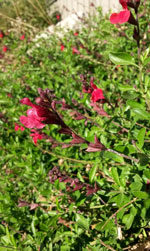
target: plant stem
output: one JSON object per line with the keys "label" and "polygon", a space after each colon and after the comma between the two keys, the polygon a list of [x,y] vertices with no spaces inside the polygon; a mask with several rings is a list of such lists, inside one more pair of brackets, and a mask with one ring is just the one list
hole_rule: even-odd
{"label": "plant stem", "polygon": [[22,25],[32,28],[35,32],[37,29],[33,26],[31,25],[26,23],[19,20],[19,21],[4,14],[0,12],[0,16],[1,16],[9,20],[17,23],[21,23]]}
{"label": "plant stem", "polygon": [[41,10],[36,7],[32,1],[33,0],[28,0],[28,1],[37,12],[38,13],[41,15],[46,22],[46,23],[51,24],[45,17],[43,13],[42,14]]}
{"label": "plant stem", "polygon": [[100,239],[101,246],[102,245],[106,247],[106,248],[112,251],[117,251],[110,246],[111,245],[106,244]]}
{"label": "plant stem", "polygon": [[14,7],[15,13],[16,11],[16,16],[19,17],[19,13],[17,8],[17,4],[15,4],[14,0],[12,0],[12,3]]}
{"label": "plant stem", "polygon": [[54,153],[51,151],[44,150],[39,147],[39,144],[38,147],[43,153],[46,153],[56,157],[60,159],[69,160],[70,161],[79,163],[84,164],[94,164],[92,163],[94,162],[90,161],[79,160],[67,157],[60,155],[56,155],[58,154]]}
{"label": "plant stem", "polygon": [[106,149],[106,151],[114,153],[120,156],[133,161],[137,163],[139,162],[139,160],[134,158],[121,153],[111,149]]}
{"label": "plant stem", "polygon": [[42,5],[41,5],[39,0],[35,0],[39,6],[44,16],[45,14],[50,25],[52,23],[51,19],[49,17],[46,12],[43,8]]}
{"label": "plant stem", "polygon": [[124,205],[120,208],[113,214],[111,215],[102,227],[101,230],[107,225],[109,221],[117,215],[117,213],[118,213],[124,208],[135,202],[137,199],[138,198],[134,198],[134,199]]}

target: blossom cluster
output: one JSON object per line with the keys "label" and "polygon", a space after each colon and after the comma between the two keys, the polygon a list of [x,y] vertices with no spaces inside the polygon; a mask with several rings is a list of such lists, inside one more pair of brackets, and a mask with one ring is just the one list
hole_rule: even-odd
{"label": "blossom cluster", "polygon": [[[3,45],[2,50],[2,52],[6,53],[9,49],[7,45]],[[4,33],[1,29],[0,31],[0,39],[2,39],[7,35],[5,34]],[[25,34],[23,34],[20,36],[20,40],[25,40]],[[2,53],[1,56],[2,57],[3,57]]]}
{"label": "blossom cluster", "polygon": [[[43,90],[39,88],[38,91],[40,96],[35,99],[36,104],[32,103],[29,98],[23,98],[20,102],[25,105],[32,107],[26,111],[27,115],[20,115],[20,122],[25,127],[31,130],[30,136],[32,137],[35,144],[37,144],[37,140],[46,139],[52,144],[52,147],[55,147],[60,144],[63,148],[73,146],[79,144],[86,143],[88,146],[86,150],[88,152],[94,152],[104,150],[106,150],[105,146],[104,146],[95,135],[95,142],[93,143],[88,141],[76,133],[75,133],[73,129],[68,126],[64,121],[61,114],[57,113],[57,104],[62,105],[62,110],[73,110],[73,108],[69,105],[67,105],[64,99],[59,101],[55,96],[52,90],[49,89]],[[69,135],[73,138],[68,144],[64,143],[58,142],[51,137],[40,131],[48,124],[54,124],[60,126],[58,133]],[[87,93],[91,94],[91,98],[92,102],[92,107],[94,102],[97,105],[105,100],[102,89],[98,88],[93,82],[93,80],[91,77],[90,85],[83,83],[83,92],[87,92]],[[78,111],[74,110],[70,115],[72,116],[76,116],[76,119],[88,119]],[[23,130],[23,128],[18,125],[15,128],[15,130]]]}

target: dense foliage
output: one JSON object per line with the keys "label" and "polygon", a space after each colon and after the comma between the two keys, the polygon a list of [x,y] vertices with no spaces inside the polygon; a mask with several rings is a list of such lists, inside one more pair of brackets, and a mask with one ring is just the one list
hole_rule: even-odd
{"label": "dense foliage", "polygon": [[[139,241],[139,235],[144,240],[148,237],[150,200],[149,191],[150,177],[149,162],[150,154],[149,139],[150,117],[149,113],[150,107],[150,91],[149,22],[149,14],[150,7],[147,2],[143,2],[139,8],[141,14],[139,19],[141,44],[140,50],[137,46],[137,40],[132,38],[134,26],[127,24],[114,26],[110,22],[108,17],[103,16],[100,9],[95,17],[84,20],[83,30],[75,30],[64,34],[63,38],[52,36],[47,40],[40,40],[38,48],[26,32],[17,37],[13,33],[1,35],[1,67],[0,71],[1,83],[0,103],[1,107],[0,118],[0,163],[1,167],[0,186],[0,251],[15,250],[57,250],[63,251],[76,250],[94,251],[119,250],[124,250]],[[30,113],[36,115],[29,126],[29,120],[25,119],[27,107],[21,103],[30,105]],[[37,114],[37,108],[41,115]],[[32,103],[28,100],[23,98],[29,98]]]}

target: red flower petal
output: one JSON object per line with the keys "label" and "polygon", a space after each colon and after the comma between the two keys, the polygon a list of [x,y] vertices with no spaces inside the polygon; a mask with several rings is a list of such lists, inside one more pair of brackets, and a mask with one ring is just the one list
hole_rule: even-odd
{"label": "red flower petal", "polygon": [[34,105],[30,100],[29,98],[24,98],[20,100],[21,103],[29,106],[33,107]]}
{"label": "red flower petal", "polygon": [[37,133],[39,132],[34,132],[29,135],[33,138],[34,145],[35,144],[36,145],[38,140],[42,140],[44,137],[44,135],[42,134]]}
{"label": "red flower petal", "polygon": [[7,52],[8,49],[7,46],[3,46],[3,50],[2,48],[3,52]]}
{"label": "red flower petal", "polygon": [[122,5],[123,9],[127,9],[128,8],[127,5],[128,0],[119,0],[120,4]]}
{"label": "red flower petal", "polygon": [[90,83],[90,84],[93,89],[98,89],[98,88],[93,82],[92,80]]}
{"label": "red flower petal", "polygon": [[110,22],[113,24],[119,24],[117,23],[121,24],[127,22],[128,22],[129,18],[130,18],[130,14],[131,14],[129,10],[128,11],[127,9],[122,11],[119,13],[113,13],[110,17]]}
{"label": "red flower petal", "polygon": [[79,50],[75,47],[72,48],[72,53],[75,54],[80,54]]}
{"label": "red flower petal", "polygon": [[104,98],[102,89],[94,89],[94,91],[92,93],[92,97],[91,98],[93,102],[97,102],[98,100],[105,99],[105,96]]}
{"label": "red flower petal", "polygon": [[20,40],[24,40],[25,39],[25,35],[22,35],[20,38]]}
{"label": "red flower petal", "polygon": [[60,47],[60,49],[62,52],[65,48],[66,47],[62,44]]}
{"label": "red flower petal", "polygon": [[17,124],[15,124],[15,131],[18,131],[20,128],[21,127]]}
{"label": "red flower petal", "polygon": [[16,123],[15,124],[15,131],[21,130],[22,131],[26,130],[25,129],[25,128],[21,126]]}
{"label": "red flower petal", "polygon": [[45,127],[45,125],[40,122],[40,121],[35,118],[37,117],[32,116],[28,117],[24,116],[20,116],[20,121],[25,127],[30,128],[34,128],[41,129]]}
{"label": "red flower petal", "polygon": [[124,23],[128,21],[130,17],[130,13],[131,14],[129,10],[123,10],[125,11],[121,11],[119,14],[119,22],[120,24]]}

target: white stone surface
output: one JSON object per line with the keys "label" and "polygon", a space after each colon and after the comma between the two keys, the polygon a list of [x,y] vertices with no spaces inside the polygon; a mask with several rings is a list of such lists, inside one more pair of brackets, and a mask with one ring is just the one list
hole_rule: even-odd
{"label": "white stone surface", "polygon": [[[51,12],[50,10],[51,14],[54,7],[54,11],[56,11],[56,9],[61,13],[62,19],[64,19],[74,13],[83,12],[84,12],[85,15],[89,13],[92,14],[95,12],[95,8],[100,6],[103,8],[103,12],[106,13],[111,9],[114,10],[118,9],[119,5],[119,0],[57,0],[57,2],[52,6],[51,7]],[[92,6],[93,5],[95,6]]]}
{"label": "white stone surface", "polygon": [[[68,31],[69,30],[80,29],[83,25],[81,21],[84,16],[85,18],[86,14],[95,14],[96,12],[96,7],[101,6],[102,6],[104,14],[110,10],[110,8],[113,10],[118,10],[120,6],[119,5],[119,0],[57,0],[57,2],[55,6],[57,5],[62,16],[62,21],[61,21],[55,25],[51,25],[40,34],[35,37],[34,41],[37,42],[36,46],[39,47],[40,45],[40,39],[47,39],[53,34],[57,35],[59,38],[63,37],[64,33]],[[95,4],[93,5],[95,6],[91,6],[91,3]]]}
{"label": "white stone surface", "polygon": [[56,25],[52,25],[47,28],[40,34],[35,37],[34,41],[36,41],[43,38],[44,39],[49,39],[47,38],[53,34],[55,34],[59,37],[61,37],[65,34],[63,33],[66,32],[70,30],[76,29],[80,29],[82,26],[81,19],[82,19],[84,15],[83,12],[78,12],[78,14],[71,14],[71,15],[67,17]]}

